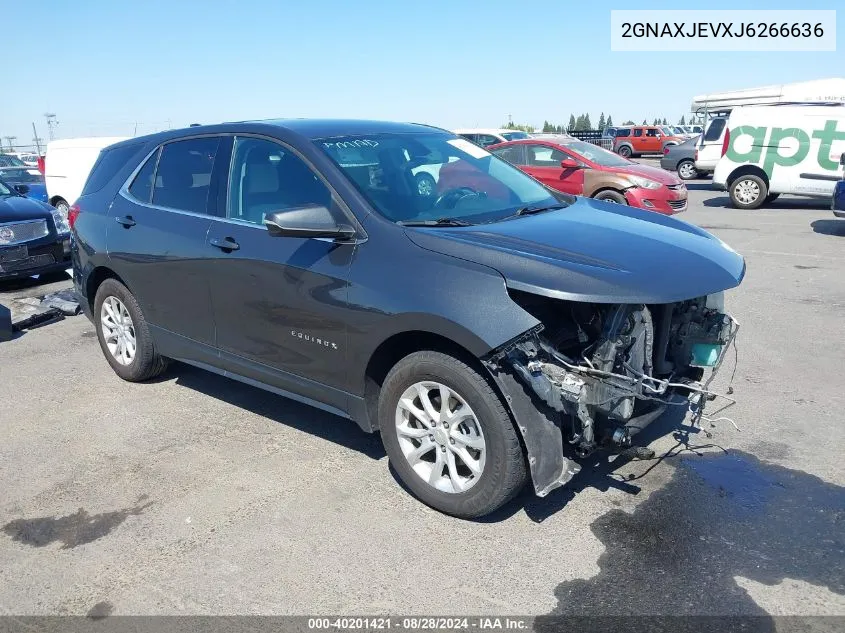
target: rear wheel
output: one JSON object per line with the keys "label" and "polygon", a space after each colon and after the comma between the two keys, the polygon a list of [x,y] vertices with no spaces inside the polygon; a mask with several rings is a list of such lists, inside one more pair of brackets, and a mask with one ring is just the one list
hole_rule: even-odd
{"label": "rear wheel", "polygon": [[526,481],[527,471],[520,443],[509,415],[498,395],[480,373],[458,358],[435,351],[423,351],[411,354],[395,365],[386,378],[379,397],[379,417],[382,440],[391,463],[399,477],[415,496],[428,505],[445,513],[463,518],[479,517],[494,511],[518,493]]}
{"label": "rear wheel", "polygon": [[114,371],[123,379],[132,382],[144,381],[159,375],[166,369],[168,360],[157,353],[146,321],[135,298],[123,284],[114,279],[106,279],[99,287],[95,296],[94,313],[98,339],[104,355]]}
{"label": "rear wheel", "polygon": [[699,173],[695,166],[694,161],[686,159],[679,162],[677,166],[677,175],[683,180],[690,180],[698,177]]}
{"label": "rear wheel", "polygon": [[597,200],[601,200],[618,204],[626,205],[628,204],[626,199],[622,193],[614,190],[607,190],[599,192],[592,197]]}
{"label": "rear wheel", "polygon": [[632,149],[628,145],[623,145],[618,148],[617,153],[624,158],[630,158],[632,155]]}
{"label": "rear wheel", "polygon": [[766,182],[759,176],[752,174],[747,174],[738,177],[731,183],[729,193],[732,203],[736,208],[745,209],[755,209],[761,206],[764,202],[768,194],[768,188]]}

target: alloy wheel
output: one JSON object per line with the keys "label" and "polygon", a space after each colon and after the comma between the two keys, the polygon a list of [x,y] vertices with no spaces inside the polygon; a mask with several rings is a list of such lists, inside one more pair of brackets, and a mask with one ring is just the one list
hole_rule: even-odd
{"label": "alloy wheel", "polygon": [[395,422],[399,445],[412,470],[424,481],[438,490],[448,493],[461,493],[471,488],[479,481],[484,469],[486,458],[486,443],[482,429],[477,417],[467,402],[458,392],[438,382],[424,381],[413,384],[404,391],[396,407]]}
{"label": "alloy wheel", "polygon": [[697,175],[697,171],[693,164],[689,162],[683,162],[679,167],[679,175],[684,179],[692,179]]}
{"label": "alloy wheel", "polygon": [[102,304],[100,317],[103,337],[106,347],[118,363],[122,365],[130,365],[134,360],[137,348],[137,342],[134,324],[126,306],[117,298],[113,296],[107,296]]}

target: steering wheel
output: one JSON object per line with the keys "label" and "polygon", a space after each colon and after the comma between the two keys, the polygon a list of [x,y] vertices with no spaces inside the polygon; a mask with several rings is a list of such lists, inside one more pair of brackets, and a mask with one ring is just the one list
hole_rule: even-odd
{"label": "steering wheel", "polygon": [[[469,187],[462,186],[460,187],[452,188],[439,195],[433,205],[433,208],[442,208],[453,209],[462,198],[470,196],[477,196],[481,195],[479,192]],[[446,204],[451,201],[451,204]]]}

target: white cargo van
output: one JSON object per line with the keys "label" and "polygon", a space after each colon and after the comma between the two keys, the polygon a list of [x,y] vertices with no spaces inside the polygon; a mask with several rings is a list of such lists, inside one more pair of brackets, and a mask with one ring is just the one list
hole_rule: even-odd
{"label": "white cargo van", "polygon": [[832,105],[768,106],[744,106],[733,109],[724,126],[721,154],[714,171],[713,182],[716,187],[727,190],[734,208],[754,209],[784,193],[831,199],[836,181],[840,179],[839,167],[840,159],[845,150],[845,104]]}
{"label": "white cargo van", "polygon": [[50,141],[47,146],[45,161],[45,181],[49,202],[66,216],[69,206],[79,197],[89,173],[97,159],[101,149],[126,139],[128,137],[88,137]]}

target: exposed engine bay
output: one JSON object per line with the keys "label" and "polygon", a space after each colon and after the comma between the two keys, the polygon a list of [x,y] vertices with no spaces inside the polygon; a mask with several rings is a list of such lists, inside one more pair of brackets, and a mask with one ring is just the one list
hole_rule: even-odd
{"label": "exposed engine bay", "polygon": [[[634,436],[671,405],[687,406],[701,417],[706,402],[720,395],[707,390],[738,330],[738,323],[724,311],[723,293],[669,304],[644,305],[579,303],[553,299],[511,290],[511,297],[542,324],[500,349],[486,362],[512,404],[516,385],[502,380],[502,373],[515,377],[536,405],[541,401],[546,412],[546,420],[558,426],[562,453],[584,458],[602,446],[626,447]],[[580,469],[575,462],[564,457],[554,482],[535,471],[538,455],[533,455],[528,433],[537,434],[518,421],[525,440],[537,492],[540,496],[568,480]],[[559,435],[549,428],[541,442],[534,441],[534,452],[548,453],[547,443]]]}

